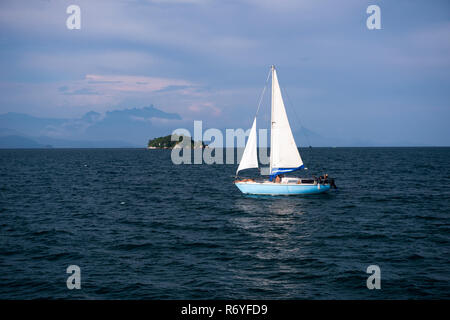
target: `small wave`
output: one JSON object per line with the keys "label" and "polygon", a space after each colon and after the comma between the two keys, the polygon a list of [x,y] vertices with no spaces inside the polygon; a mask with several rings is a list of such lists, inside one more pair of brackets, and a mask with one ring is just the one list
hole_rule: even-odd
{"label": "small wave", "polygon": [[409,256],[408,255],[407,260],[420,260],[425,258],[424,256],[417,254],[413,254]]}

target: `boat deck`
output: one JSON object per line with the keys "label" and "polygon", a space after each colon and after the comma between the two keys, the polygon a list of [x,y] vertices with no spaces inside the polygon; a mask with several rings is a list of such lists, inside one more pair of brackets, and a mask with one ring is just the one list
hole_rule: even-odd
{"label": "boat deck", "polygon": [[321,184],[324,185],[323,183],[319,183],[319,181],[312,178],[282,178],[281,182],[270,181],[266,180],[252,179],[246,179],[235,181],[235,183],[256,184],[260,184],[279,185],[317,185]]}
{"label": "boat deck", "polygon": [[278,183],[264,182],[260,183],[254,182],[238,182],[234,184],[239,188],[239,190],[245,194],[268,195],[288,195],[311,194],[316,194],[326,192],[330,189],[330,185],[316,184],[304,184],[282,183]]}

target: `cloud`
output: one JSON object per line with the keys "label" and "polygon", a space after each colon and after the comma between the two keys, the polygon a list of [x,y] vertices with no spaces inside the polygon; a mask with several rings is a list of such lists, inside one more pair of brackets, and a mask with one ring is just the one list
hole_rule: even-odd
{"label": "cloud", "polygon": [[170,63],[166,59],[144,52],[120,49],[106,52],[91,51],[85,48],[80,48],[76,51],[67,50],[67,46],[61,46],[59,49],[55,48],[56,52],[38,51],[21,51],[15,54],[14,62],[21,69],[25,69],[29,72],[33,72],[41,74],[58,74],[63,70],[62,78],[80,78],[87,74],[99,74],[107,72],[111,74],[140,74],[150,72],[155,70],[155,66]]}
{"label": "cloud", "polygon": [[210,102],[200,102],[202,103],[197,103],[189,106],[188,109],[192,112],[198,114],[207,114],[212,115],[215,117],[220,116],[222,112],[220,108],[217,107],[214,103]]}
{"label": "cloud", "polygon": [[138,76],[116,75],[102,75],[88,74],[83,82],[88,82],[95,88],[106,91],[139,92],[150,92],[161,91],[167,88],[172,88],[175,86],[180,87],[187,87],[193,84],[188,81],[178,79]]}
{"label": "cloud", "polygon": [[[0,91],[9,93],[0,97],[0,103],[4,106],[8,106],[10,111],[18,111],[37,115],[58,116],[64,116],[69,109],[75,115],[79,116],[84,113],[93,110],[101,113],[115,108],[120,109],[132,105],[143,105],[154,104],[166,111],[179,113],[183,115],[190,112],[188,107],[194,103],[204,101],[205,97],[209,96],[210,92],[201,85],[182,79],[142,76],[89,74],[80,80],[68,80],[55,82],[35,83],[22,83],[0,82]],[[35,111],[30,109],[30,105],[36,105],[37,100],[40,106]],[[4,112],[8,110],[4,108]]]}
{"label": "cloud", "polygon": [[[98,92],[93,90],[89,88],[81,88],[76,90],[70,91],[63,91],[64,93],[62,94],[67,95],[99,95],[99,93]],[[63,87],[69,88],[66,86],[61,87],[59,88],[65,88]]]}

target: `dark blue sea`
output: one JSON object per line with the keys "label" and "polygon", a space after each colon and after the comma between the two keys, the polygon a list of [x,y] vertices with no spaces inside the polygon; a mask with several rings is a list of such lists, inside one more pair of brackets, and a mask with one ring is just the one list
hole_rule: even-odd
{"label": "dark blue sea", "polygon": [[[314,148],[300,150],[310,175],[326,173],[335,178],[338,190],[319,195],[278,197],[253,197],[243,195],[233,184],[236,165],[172,165],[169,150],[119,149],[66,149],[0,150],[0,299],[336,299],[450,299],[450,148]],[[69,290],[66,285],[68,265],[78,265],[81,270],[81,289]],[[381,289],[369,290],[366,285],[368,265],[378,265],[381,272]]]}

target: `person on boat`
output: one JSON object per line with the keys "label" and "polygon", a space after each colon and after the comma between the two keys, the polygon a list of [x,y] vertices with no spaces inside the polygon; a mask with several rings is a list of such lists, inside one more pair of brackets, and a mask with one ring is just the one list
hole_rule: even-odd
{"label": "person on boat", "polygon": [[335,184],[334,179],[330,178],[330,187],[336,189],[337,189],[337,186]]}
{"label": "person on boat", "polygon": [[277,183],[281,183],[281,181],[284,176],[283,174],[279,174],[281,175],[277,175],[274,182]]}

